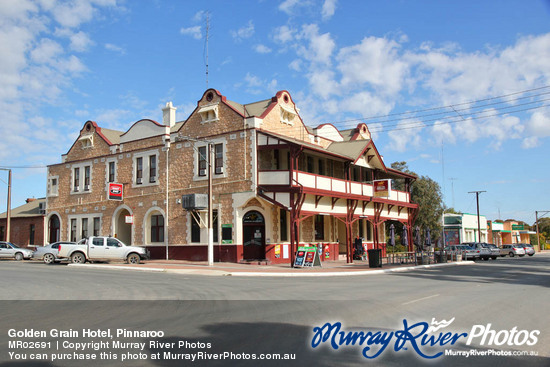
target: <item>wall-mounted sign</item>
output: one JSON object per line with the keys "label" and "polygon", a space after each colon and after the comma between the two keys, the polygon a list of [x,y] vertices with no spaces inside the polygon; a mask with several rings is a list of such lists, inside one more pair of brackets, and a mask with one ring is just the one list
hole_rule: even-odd
{"label": "wall-mounted sign", "polygon": [[122,201],[123,199],[123,184],[111,183],[109,183],[109,194],[108,196],[109,200],[113,200]]}
{"label": "wall-mounted sign", "polygon": [[519,225],[521,224],[512,224],[512,230],[524,230],[524,226],[523,224]]}
{"label": "wall-mounted sign", "polygon": [[125,223],[128,224],[132,224],[134,223],[134,219],[133,215],[129,215],[125,216]]}
{"label": "wall-mounted sign", "polygon": [[391,193],[391,180],[375,180],[374,182],[373,180],[374,193],[373,197],[389,197]]}

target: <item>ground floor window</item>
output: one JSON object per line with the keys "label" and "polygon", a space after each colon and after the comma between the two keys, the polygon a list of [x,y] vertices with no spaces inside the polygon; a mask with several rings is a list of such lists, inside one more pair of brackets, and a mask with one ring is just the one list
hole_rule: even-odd
{"label": "ground floor window", "polygon": [[194,215],[191,215],[191,242],[196,243],[200,243],[200,231],[201,233],[200,225]]}
{"label": "ground floor window", "polygon": [[280,240],[283,241],[288,241],[288,231],[287,214],[286,210],[282,209],[280,209]]}
{"label": "ground floor window", "polygon": [[35,241],[35,226],[34,224],[30,224],[29,244],[33,245]]}
{"label": "ground floor window", "polygon": [[324,240],[324,216],[320,215],[316,215],[315,218],[315,240]]}
{"label": "ground floor window", "polygon": [[164,242],[164,219],[162,215],[152,215],[151,218],[151,242]]}

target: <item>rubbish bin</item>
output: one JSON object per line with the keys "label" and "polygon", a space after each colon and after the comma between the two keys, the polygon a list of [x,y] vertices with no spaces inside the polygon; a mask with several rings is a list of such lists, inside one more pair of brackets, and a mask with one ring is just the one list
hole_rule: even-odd
{"label": "rubbish bin", "polygon": [[369,262],[369,267],[371,268],[382,267],[382,262],[381,249],[371,249],[367,250]]}

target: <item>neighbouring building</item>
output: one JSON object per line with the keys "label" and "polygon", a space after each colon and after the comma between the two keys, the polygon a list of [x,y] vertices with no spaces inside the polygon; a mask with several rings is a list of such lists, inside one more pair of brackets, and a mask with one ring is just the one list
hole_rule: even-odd
{"label": "neighbouring building", "polygon": [[[45,238],[47,230],[45,225],[46,221],[46,198],[28,198],[25,204],[11,210],[10,218],[10,241],[18,245],[25,247],[43,246],[46,242]],[[7,214],[3,212],[0,216],[0,240],[3,241],[7,240]]]}
{"label": "neighbouring building", "polygon": [[[444,216],[444,222],[445,244],[448,245],[455,245],[467,242],[487,242],[488,238],[487,221],[485,216],[479,215],[479,227],[478,224],[478,219],[477,215],[464,213],[465,214],[456,214],[446,213]],[[480,228],[481,233],[478,232]]]}
{"label": "neighbouring building", "polygon": [[536,234],[536,232],[528,230],[530,228],[525,228],[524,224],[520,224],[519,222],[512,220],[507,220],[505,221],[491,222],[491,228],[493,243],[499,246],[503,244],[530,243],[530,234]]}
{"label": "neighbouring building", "polygon": [[[207,260],[208,231],[205,199],[209,184],[209,147],[211,152],[214,254],[215,261],[237,262],[242,260],[265,259],[278,263],[290,263],[298,245],[318,245],[322,259],[337,260],[342,255],[352,262],[352,243],[355,238],[362,237],[365,248],[385,248],[385,221],[392,220],[404,223],[410,232],[418,207],[410,199],[410,188],[416,177],[392,169],[386,166],[373,141],[367,126],[361,123],[352,129],[340,131],[329,123],[312,128],[305,125],[289,93],[281,90],[272,98],[248,104],[240,104],[227,99],[216,90],[208,89],[200,99],[195,109],[185,121],[176,122],[176,111],[170,101],[163,110],[163,124],[147,119],[137,121],[125,132],[106,129],[91,121],[85,122],[77,139],[59,163],[48,167],[47,212],[48,240],[76,240],[91,235],[114,235],[127,244],[147,246],[154,258]],[[400,191],[390,189],[392,181],[405,189]]]}

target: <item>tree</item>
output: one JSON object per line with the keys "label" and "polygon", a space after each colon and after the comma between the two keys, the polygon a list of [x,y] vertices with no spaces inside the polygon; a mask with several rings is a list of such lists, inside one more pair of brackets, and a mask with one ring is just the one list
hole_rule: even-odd
{"label": "tree", "polygon": [[[421,176],[412,184],[411,200],[419,205],[418,214],[414,226],[419,226],[424,234],[426,229],[429,228],[433,244],[441,237],[442,226],[441,228],[441,220],[444,208],[442,197],[441,189],[439,184],[427,176]],[[402,172],[418,176],[418,175],[409,170],[406,162],[393,162],[391,167]]]}

